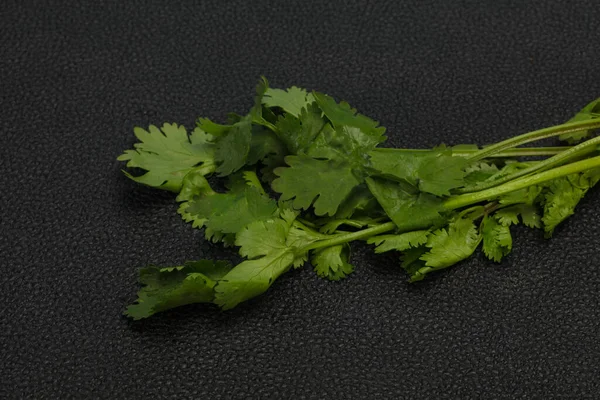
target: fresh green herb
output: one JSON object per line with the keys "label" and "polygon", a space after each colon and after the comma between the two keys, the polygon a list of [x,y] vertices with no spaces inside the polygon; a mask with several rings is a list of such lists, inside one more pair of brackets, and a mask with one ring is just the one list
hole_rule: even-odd
{"label": "fresh green herb", "polygon": [[[178,213],[195,228],[204,229],[207,240],[237,247],[244,260],[235,266],[223,261],[200,260],[169,268],[149,267],[140,270],[141,289],[136,303],[128,307],[125,314],[137,320],[158,312],[192,303],[213,303],[226,310],[265,292],[281,274],[310,262],[318,276],[335,281],[345,278],[356,269],[351,263],[351,242],[362,241],[374,245],[375,253],[400,252],[401,267],[408,273],[411,282],[422,280],[431,272],[450,267],[471,256],[481,243],[483,254],[498,263],[512,250],[511,226],[521,223],[531,228],[541,228],[549,238],[560,223],[573,214],[579,201],[600,179],[600,137],[589,138],[600,125],[600,99],[592,102],[568,122],[518,136],[481,148],[474,145],[440,146],[433,149],[398,149],[381,147],[386,129],[348,105],[324,94],[294,87],[284,90],[270,88],[264,77],[257,86],[254,104],[246,115],[229,114],[225,125],[201,117],[189,135],[183,126],[165,123],[162,128],[134,129],[139,142],[118,158],[143,173],[124,172],[136,182],[177,193]],[[571,143],[588,138],[577,146],[539,147],[518,147],[529,142],[557,136]],[[522,159],[533,155],[539,159]]]}

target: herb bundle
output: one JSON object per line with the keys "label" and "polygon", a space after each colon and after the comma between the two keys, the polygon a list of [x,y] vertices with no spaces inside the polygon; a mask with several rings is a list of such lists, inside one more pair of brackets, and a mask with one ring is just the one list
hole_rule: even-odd
{"label": "herb bundle", "polygon": [[[177,193],[178,213],[195,228],[203,228],[207,240],[237,247],[244,261],[234,266],[224,261],[201,260],[170,267],[149,266],[140,270],[141,287],[136,303],[128,307],[125,314],[137,320],[170,308],[198,302],[214,303],[225,310],[265,292],[281,274],[310,262],[318,276],[337,282],[356,268],[350,263],[351,243],[360,240],[373,245],[376,253],[392,251],[401,253],[400,264],[413,283],[433,272],[451,266],[472,255],[480,245],[486,256],[497,263],[512,250],[511,226],[521,223],[529,227],[542,229],[549,238],[558,224],[570,216],[586,192],[600,180],[600,138],[591,135],[600,125],[600,99],[593,101],[568,122],[518,136],[481,148],[474,145],[442,146],[427,150],[383,148],[385,128],[344,103],[324,94],[294,87],[284,90],[270,88],[264,77],[257,85],[255,103],[246,115],[229,114],[225,125],[200,117],[191,133],[177,123],[133,130],[140,141],[118,158],[142,174],[124,173],[138,183]],[[526,143],[556,136],[571,145],[554,147],[520,147]],[[222,180],[227,190],[215,190],[217,180]]]}

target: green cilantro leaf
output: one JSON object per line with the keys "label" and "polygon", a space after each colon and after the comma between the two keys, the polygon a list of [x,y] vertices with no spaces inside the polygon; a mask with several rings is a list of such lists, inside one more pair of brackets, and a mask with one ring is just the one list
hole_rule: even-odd
{"label": "green cilantro leaf", "polygon": [[188,208],[191,201],[198,199],[204,196],[211,196],[216,194],[212,189],[201,171],[193,169],[184,178],[181,190],[176,199],[177,201],[181,203],[178,209],[178,212],[182,217],[185,222],[191,222],[194,228],[202,228],[207,219],[190,213],[189,213]]}
{"label": "green cilantro leaf", "polygon": [[487,178],[486,181],[493,181],[498,180],[507,176],[512,175],[522,170],[532,167],[534,164],[530,162],[522,162],[508,161],[502,168]]}
{"label": "green cilantro leaf", "polygon": [[349,163],[356,169],[361,169],[369,163],[367,152],[374,149],[378,142],[373,140],[373,136],[366,134],[357,127],[343,126],[334,128],[330,125],[325,125],[307,149],[306,154],[315,158],[321,158]]}
{"label": "green cilantro leaf", "polygon": [[486,216],[483,220],[482,225],[483,251],[488,258],[496,262],[500,262],[503,257],[510,253],[512,246],[512,239],[509,227],[499,223],[494,217]]}
{"label": "green cilantro leaf", "polygon": [[269,183],[276,178],[273,172],[274,169],[285,165],[284,158],[288,153],[286,148],[282,141],[271,131],[266,129],[259,129],[254,132],[252,136],[249,153],[246,163],[248,165],[253,165],[260,162],[264,166],[260,169],[262,180]]}
{"label": "green cilantro leaf", "polygon": [[205,303],[212,302],[214,298],[214,289],[216,282],[228,273],[232,267],[229,263],[220,261],[201,260],[193,262],[187,262],[182,266],[166,268],[148,267],[140,269],[140,283],[144,285],[138,293],[136,304],[130,305],[124,313],[135,320],[146,318],[156,313],[173,308],[194,303]]}
{"label": "green cilantro leaf", "polygon": [[206,227],[205,230],[205,239],[213,243],[219,243],[219,242],[223,243],[224,247],[230,247],[234,246],[235,242],[235,234],[230,233],[226,233]]}
{"label": "green cilantro leaf", "polygon": [[381,253],[394,250],[397,251],[404,251],[412,247],[418,247],[427,243],[430,230],[419,230],[417,231],[408,232],[397,235],[384,235],[371,237],[367,241],[368,244],[374,244],[377,246],[375,250],[376,253]]}
{"label": "green cilantro leaf", "polygon": [[271,88],[267,89],[261,102],[266,106],[271,108],[276,107],[283,109],[286,112],[296,117],[299,117],[302,109],[307,107],[311,103],[315,101],[312,94],[306,92],[306,90],[294,86],[286,90],[276,89]]}
{"label": "green cilantro leaf", "polygon": [[401,267],[406,271],[410,278],[410,282],[415,282],[423,279],[425,275],[419,273],[420,270],[429,268],[425,266],[425,261],[421,260],[421,256],[427,252],[428,248],[424,246],[410,248],[403,251],[401,257]]}
{"label": "green cilantro leaf", "polygon": [[319,249],[314,251],[312,255],[311,261],[314,266],[315,271],[319,277],[326,278],[332,281],[337,281],[344,278],[354,271],[354,266],[348,262],[350,255],[350,246],[347,244],[343,244]]}
{"label": "green cilantro leaf", "polygon": [[299,117],[296,117],[291,114],[286,114],[278,118],[276,125],[277,130],[279,133],[279,137],[285,144],[288,150],[292,154],[297,154],[305,153],[307,148],[311,145],[316,137],[326,124],[321,111],[316,104],[311,104],[301,110]]}
{"label": "green cilantro leaf", "polygon": [[395,179],[404,180],[416,187],[418,186],[417,175],[418,169],[427,153],[394,152],[387,149],[375,149],[369,153],[371,167],[375,173],[390,179]]}
{"label": "green cilantro leaf", "polygon": [[226,134],[230,130],[233,125],[231,124],[225,125],[216,123],[207,118],[200,117],[196,120],[196,124],[199,129],[204,132],[217,138]]}
{"label": "green cilantro leaf", "polygon": [[501,196],[498,199],[499,202],[504,205],[517,204],[521,203],[531,205],[537,201],[538,197],[542,191],[543,187],[538,185],[533,185],[526,188],[514,191]]}
{"label": "green cilantro leaf", "polygon": [[452,156],[451,149],[441,149],[422,158],[422,160],[416,172],[418,180],[418,186],[420,190],[438,196],[445,196],[450,195],[450,190],[459,187],[464,186],[464,178],[466,174],[464,170],[467,164],[465,158]]}
{"label": "green cilantro leaf", "polygon": [[251,223],[238,232],[236,238],[236,245],[240,247],[240,255],[251,259],[255,258],[279,251],[287,249],[286,239],[290,228],[289,224],[281,218],[271,219],[263,221],[256,221]]}
{"label": "green cilantro leaf", "polygon": [[551,237],[555,228],[562,222],[574,213],[575,208],[584,195],[587,189],[574,186],[567,177],[553,180],[546,187],[543,196],[543,207],[544,207],[542,220],[547,237]]}
{"label": "green cilantro leaf", "polygon": [[520,214],[524,224],[531,228],[541,228],[542,224],[541,221],[541,217],[536,206],[530,205],[524,205],[526,204],[520,206]]}
{"label": "green cilantro leaf", "polygon": [[205,219],[204,225],[208,228],[216,232],[227,233],[237,233],[245,226],[252,222],[266,220],[273,217],[277,212],[277,205],[275,201],[261,194],[258,189],[252,187],[248,187],[241,193],[217,193],[210,195],[191,201],[186,211],[195,218],[200,219]]}
{"label": "green cilantro leaf", "polygon": [[467,162],[463,157],[454,157],[450,148],[441,147],[428,152],[418,153],[385,151],[385,149],[375,150],[369,153],[370,159],[370,168],[378,174],[388,178],[404,180],[423,191],[438,196],[449,195],[451,189],[464,186]]}
{"label": "green cilantro leaf", "polygon": [[499,210],[494,213],[494,215],[502,225],[507,226],[519,223],[519,216],[520,214],[525,225],[532,228],[541,228],[541,219],[536,206],[529,204],[517,204]]}
{"label": "green cilantro leaf", "polygon": [[160,129],[153,125],[150,126],[148,131],[138,127],[134,129],[134,133],[141,142],[134,144],[135,149],[126,151],[118,157],[118,161],[127,161],[127,167],[145,169],[146,173],[140,176],[134,176],[125,172],[128,177],[137,182],[153,187],[175,192],[179,192],[183,179],[187,173],[195,167],[205,175],[212,173],[215,168],[215,147],[209,140],[209,136],[197,127],[189,137],[184,127],[166,123]]}
{"label": "green cilantro leaf", "polygon": [[294,261],[295,255],[290,251],[286,249],[272,253],[260,258],[251,260],[244,261],[236,266],[226,275],[221,279],[215,289],[215,297],[214,302],[224,310],[230,309],[242,302],[264,293],[279,276],[290,269]]}
{"label": "green cilantro leaf", "polygon": [[283,160],[283,158],[287,153],[285,146],[274,132],[261,127],[254,127],[256,128],[253,132],[251,140],[250,147],[247,159],[247,165],[253,165],[264,160],[267,157],[275,155],[279,157]]}
{"label": "green cilantro leaf", "polygon": [[[202,228],[208,220],[209,216],[195,213],[190,213],[188,209],[192,202],[197,201],[197,202],[206,201],[206,197],[220,195],[212,190],[208,182],[202,174],[193,170],[184,177],[183,187],[176,200],[181,202],[178,212],[182,217],[185,222],[191,222],[194,228]],[[205,238],[214,243],[223,242],[226,247],[234,245],[235,240],[235,235],[231,233],[225,233],[206,226],[205,233]],[[241,173],[230,175],[230,195],[242,195],[248,186]]]}
{"label": "green cilantro leaf", "polygon": [[244,179],[247,186],[252,187],[257,189],[261,195],[265,196],[267,194],[266,193],[257,175],[254,171],[243,171],[242,175]]}
{"label": "green cilantro leaf", "polygon": [[586,171],[580,174],[583,181],[587,183],[583,184],[589,188],[590,188],[594,187],[599,181],[600,183],[600,168],[595,168]]}
{"label": "green cilantro leaf", "polygon": [[364,134],[368,135],[377,143],[381,143],[386,140],[384,127],[380,127],[378,122],[356,112],[348,103],[344,102],[337,103],[332,97],[313,91],[313,95],[320,108],[331,122],[335,128],[339,128],[343,126],[355,127],[361,130]]}
{"label": "green cilantro leaf", "polygon": [[445,212],[441,199],[429,194],[411,191],[410,185],[402,185],[401,183],[377,178],[367,178],[368,187],[390,218],[398,227],[402,231],[409,231],[421,229],[425,229],[442,224],[445,220],[440,213]]}
{"label": "green cilantro leaf", "polygon": [[215,160],[217,164],[216,170],[220,176],[226,176],[240,169],[248,163],[248,156],[258,157],[256,153],[250,154],[253,132],[253,123],[261,125],[271,126],[262,116],[262,99],[265,93],[268,89],[268,81],[263,77],[259,82],[256,89],[255,103],[248,114],[243,117],[235,115],[231,119],[237,121],[230,125],[222,125],[216,124],[209,120],[202,118],[198,119],[198,125],[204,129],[212,133],[215,137]]}
{"label": "green cilantro leaf", "polygon": [[348,197],[340,205],[335,215],[336,219],[347,219],[356,215],[375,216],[383,216],[385,213],[365,183],[363,183],[354,188]]}
{"label": "green cilantro leaf", "polygon": [[294,227],[291,227],[288,233],[286,243],[289,248],[293,249],[295,257],[292,265],[296,268],[300,267],[305,264],[308,259],[308,251],[301,252],[298,250],[324,238],[318,234]]}
{"label": "green cilantro leaf", "polygon": [[491,178],[499,172],[499,170],[496,164],[480,161],[464,168],[466,175],[464,179],[466,184],[473,185],[485,181]]}
{"label": "green cilantro leaf", "polygon": [[473,220],[461,218],[450,223],[447,228],[438,229],[430,234],[426,245],[430,250],[419,258],[424,261],[426,266],[415,273],[416,277],[423,277],[431,271],[446,268],[470,256],[475,250],[481,239]]}
{"label": "green cilantro leaf", "polygon": [[509,226],[515,224],[515,225],[519,223],[520,204],[519,205],[511,206],[499,210],[494,213],[494,215],[503,226]]}
{"label": "green cilantro leaf", "polygon": [[298,250],[307,245],[315,242],[323,237],[317,233],[313,233],[297,228],[292,225],[296,217],[292,211],[284,209],[280,211],[282,217],[261,221],[257,221],[248,225],[237,234],[236,245],[240,247],[240,254],[245,257],[253,259],[260,256],[265,256],[280,251],[291,251],[294,255],[293,265],[296,267],[303,265],[307,259],[307,252],[301,252]]}
{"label": "green cilantro leaf", "polygon": [[226,176],[242,168],[246,163],[249,152],[252,139],[252,120],[251,116],[246,116],[239,122],[235,124],[224,134],[216,141],[215,159],[219,165],[216,170],[220,176]]}
{"label": "green cilantro leaf", "polygon": [[[293,206],[297,209],[308,209],[314,201],[315,215],[334,215],[342,202],[350,193],[354,187],[360,184],[360,180],[356,177],[349,165],[328,160],[319,160],[305,156],[287,156],[286,161],[288,168],[278,168],[273,172],[279,177],[272,182],[272,189],[281,194],[281,200],[288,200],[293,199]],[[307,177],[315,177],[308,180]]]}
{"label": "green cilantro leaf", "polygon": [[[567,121],[568,123],[572,122],[576,122],[583,121],[600,118],[600,98],[593,101],[588,104],[580,111],[573,117]],[[586,130],[588,131],[583,131],[572,133],[563,134],[559,136],[560,140],[568,142],[570,144],[575,144],[588,137],[592,134],[593,130]]]}

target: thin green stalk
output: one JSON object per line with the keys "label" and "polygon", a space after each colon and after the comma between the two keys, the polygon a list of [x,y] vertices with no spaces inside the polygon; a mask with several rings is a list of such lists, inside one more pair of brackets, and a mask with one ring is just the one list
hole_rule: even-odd
{"label": "thin green stalk", "polygon": [[394,222],[389,222],[377,226],[346,234],[338,235],[330,235],[330,239],[321,240],[299,249],[300,254],[310,250],[333,246],[346,243],[357,240],[359,240],[384,233],[394,230],[396,226]]}
{"label": "thin green stalk", "polygon": [[307,226],[302,222],[300,222],[298,218],[293,223],[294,226],[311,234],[311,235],[319,237],[323,239],[327,239],[331,237],[331,235],[327,235],[317,231]]}
{"label": "thin green stalk", "polygon": [[301,222],[302,224],[307,226],[308,227],[316,229],[318,228],[318,226],[312,222],[309,221],[298,217],[296,220],[297,221]]}
{"label": "thin green stalk", "polygon": [[[493,156],[499,158],[512,157],[543,156],[550,156],[558,154],[571,148],[571,146],[557,146],[553,147],[542,147],[520,148],[514,148],[503,150],[495,154]],[[411,149],[389,148],[378,148],[374,151],[381,152],[408,153],[424,153],[431,152],[431,149]],[[468,157],[482,150],[480,149],[452,149],[452,155],[455,156]]]}
{"label": "thin green stalk", "polygon": [[593,129],[600,128],[600,119],[592,119],[594,120],[589,120],[562,124],[534,131],[528,133],[513,137],[504,141],[488,146],[467,158],[470,161],[477,161],[495,154],[501,151],[519,146],[523,144],[563,134],[579,132]]}
{"label": "thin green stalk", "polygon": [[494,199],[502,195],[534,185],[575,173],[581,172],[590,169],[600,167],[600,156],[594,157],[572,163],[555,168],[533,175],[514,180],[499,186],[482,191],[455,196],[450,198],[444,203],[444,207],[450,210],[456,209],[477,203],[481,201]]}
{"label": "thin green stalk", "polygon": [[543,161],[535,164],[528,168],[523,169],[499,179],[488,182],[484,182],[472,187],[462,189],[458,189],[458,193],[470,193],[494,187],[521,177],[529,175],[536,172],[544,171],[562,164],[569,160],[589,154],[597,150],[597,148],[600,143],[600,136],[582,143]]}

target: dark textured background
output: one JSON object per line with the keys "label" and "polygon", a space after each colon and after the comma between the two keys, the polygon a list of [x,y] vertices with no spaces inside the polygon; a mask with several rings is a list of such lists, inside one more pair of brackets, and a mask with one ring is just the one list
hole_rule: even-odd
{"label": "dark textured background", "polygon": [[485,143],[563,121],[600,93],[600,10],[595,1],[486,1],[211,1],[195,2],[91,1],[86,3],[5,1],[0,7],[0,359],[0,398],[188,398],[211,399],[248,398],[464,398],[598,398],[600,391],[600,272],[598,265],[600,191],[593,190],[578,208],[577,214],[557,230],[553,239],[546,242],[539,231],[515,229],[515,251],[499,266],[479,255],[421,284],[408,286],[394,256],[374,256],[365,246],[355,249],[356,273],[340,284],[319,280],[308,267],[285,275],[263,296],[224,314],[208,306],[190,306],[134,324],[121,316],[124,306],[135,298],[137,267],[151,263],[172,265],[192,258],[230,256],[180,220],[172,195],[140,187],[124,178],[115,157],[134,143],[133,126],[175,121],[191,127],[198,114],[222,120],[226,112],[248,110],[258,77],[264,73],[275,87],[304,86],[343,98],[387,127],[392,146],[418,147],[469,142]]}

